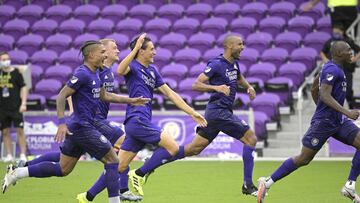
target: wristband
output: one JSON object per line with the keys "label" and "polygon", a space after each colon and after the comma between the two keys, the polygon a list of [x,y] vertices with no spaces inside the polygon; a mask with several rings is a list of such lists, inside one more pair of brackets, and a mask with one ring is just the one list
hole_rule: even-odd
{"label": "wristband", "polygon": [[58,120],[58,124],[61,125],[61,124],[65,124],[66,120],[64,116],[63,118],[59,118]]}

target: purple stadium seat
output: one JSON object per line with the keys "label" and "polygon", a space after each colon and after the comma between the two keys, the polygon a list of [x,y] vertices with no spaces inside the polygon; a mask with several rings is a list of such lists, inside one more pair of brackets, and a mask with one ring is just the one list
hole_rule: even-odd
{"label": "purple stadium seat", "polygon": [[198,3],[190,6],[188,8],[185,12],[186,12],[186,16],[189,18],[193,18],[198,20],[200,22],[204,21],[205,19],[209,18],[209,17],[212,12],[212,8],[210,5],[202,3]]}
{"label": "purple stadium seat", "polygon": [[238,109],[248,109],[250,103],[250,99],[247,93],[237,93],[235,96],[235,101],[233,107],[233,108]]}
{"label": "purple stadium seat", "polygon": [[154,15],[156,10],[154,6],[147,4],[140,4],[133,7],[132,7],[128,13],[129,17],[138,19],[142,21],[144,23],[146,23],[148,20],[153,19]]}
{"label": "purple stadium seat", "polygon": [[31,4],[40,6],[41,7],[45,10],[47,9],[55,3],[51,0],[31,0]]}
{"label": "purple stadium seat", "polygon": [[269,118],[274,119],[279,115],[279,111],[278,108],[280,105],[280,99],[278,95],[271,93],[264,93],[257,95],[257,96],[250,104],[254,111],[260,111],[266,114]]}
{"label": "purple stadium seat", "polygon": [[268,63],[264,62],[266,63],[261,63],[255,64],[251,66],[250,67],[247,74],[248,77],[254,77],[262,79],[264,81],[266,81],[271,78],[274,77],[276,70],[276,69],[275,65],[271,64],[272,63]]}
{"label": "purple stadium seat", "polygon": [[247,67],[242,63],[238,63],[240,72],[242,75],[246,75],[247,73]]}
{"label": "purple stadium seat", "polygon": [[155,35],[160,38],[164,35],[168,33],[170,31],[171,23],[169,20],[161,18],[157,18],[155,19],[149,20],[145,25],[144,27],[144,31],[147,33],[151,33]]}
{"label": "purple stadium seat", "polygon": [[253,1],[251,0],[227,0],[227,2],[230,2],[237,3],[241,8],[247,4],[248,3]]}
{"label": "purple stadium seat", "polygon": [[130,49],[124,49],[126,50],[121,50],[119,55],[119,59],[122,60],[130,53]]}
{"label": "purple stadium seat", "polygon": [[214,46],[215,38],[212,34],[206,33],[198,33],[196,34],[191,36],[189,40],[188,41],[188,45],[190,48],[194,48],[197,49],[203,53],[208,50],[212,48]]}
{"label": "purple stadium seat", "polygon": [[262,19],[259,24],[259,31],[270,33],[274,38],[277,34],[282,33],[286,24],[286,23],[284,19],[280,17],[267,17],[269,18]]}
{"label": "purple stadium seat", "polygon": [[[255,77],[251,77],[247,76],[247,78],[246,78],[248,82],[251,86],[253,86],[257,93],[258,94],[264,91],[264,81],[260,78]],[[239,89],[238,88],[238,92],[248,93],[247,92],[247,90],[243,88]]]}
{"label": "purple stadium seat", "polygon": [[91,34],[86,33],[84,34],[83,34],[75,38],[74,43],[73,43],[75,48],[79,49],[81,46],[85,41],[94,40],[98,40],[101,38],[97,35]]}
{"label": "purple stadium seat", "polygon": [[31,65],[30,67],[32,82],[32,87],[34,88],[36,83],[43,77],[43,74],[44,70],[39,66],[35,65]]}
{"label": "purple stadium seat", "polygon": [[37,5],[27,5],[23,7],[19,9],[19,10],[17,13],[17,17],[20,19],[25,20],[31,24],[32,24],[37,21],[41,19],[43,12],[44,14],[44,9]]}
{"label": "purple stadium seat", "polygon": [[178,86],[178,85],[177,81],[171,78],[164,78],[163,80],[171,89],[176,90],[177,90]]}
{"label": "purple stadium seat", "polygon": [[69,49],[71,50],[64,51],[64,52],[60,54],[59,59],[59,64],[61,65],[65,65],[70,67],[74,70],[81,64],[81,60],[80,58],[81,52],[79,55],[79,50],[73,49]]}
{"label": "purple stadium seat", "polygon": [[203,73],[206,66],[206,64],[205,64],[201,62],[201,63],[195,65],[190,68],[188,73],[188,77],[197,77],[202,73]]}
{"label": "purple stadium seat", "polygon": [[17,48],[26,52],[30,55],[35,52],[41,50],[44,40],[42,36],[34,34],[31,34],[23,36],[17,41],[16,46]]}
{"label": "purple stadium seat", "polygon": [[102,1],[96,0],[88,0],[88,3],[96,6],[101,9],[108,5],[112,3],[112,0],[100,0]]}
{"label": "purple stadium seat", "polygon": [[270,121],[269,117],[263,112],[257,111],[254,112],[255,122],[255,133],[258,139],[262,140],[267,138],[266,123]]}
{"label": "purple stadium seat", "polygon": [[283,48],[287,50],[290,53],[295,49],[299,47],[300,47],[301,42],[302,38],[301,35],[295,32],[283,32],[285,33],[280,33],[280,34],[276,36],[274,43],[276,47]]}
{"label": "purple stadium seat", "polygon": [[181,49],[185,47],[184,46],[186,42],[186,38],[184,35],[172,32],[171,33],[164,35],[159,41],[159,46],[163,48],[165,48],[169,50],[173,53],[177,52],[176,51]]}
{"label": "purple stadium seat", "polygon": [[209,60],[218,56],[223,53],[224,49],[223,51],[223,48],[220,48],[216,47],[214,48],[209,50],[205,52],[203,56],[202,57],[202,58],[204,62],[208,62]]}
{"label": "purple stadium seat", "polygon": [[321,51],[326,41],[330,39],[331,37],[332,36],[328,33],[324,32],[313,32],[306,35],[303,42],[304,46],[309,47],[311,47],[315,49],[319,52]]}
{"label": "purple stadium seat", "polygon": [[303,8],[308,2],[305,2],[301,4],[298,10],[299,15],[303,16],[307,16],[312,18],[312,19],[316,21],[317,20],[321,18],[324,14],[326,9],[325,5],[321,2],[317,3],[315,7],[308,11],[304,11]]}
{"label": "purple stadium seat", "polygon": [[182,5],[178,4],[165,4],[161,6],[157,12],[157,13],[160,18],[164,18],[171,21],[173,23],[177,20],[182,18],[184,12],[184,8]]}
{"label": "purple stadium seat", "polygon": [[42,19],[34,23],[34,24],[31,28],[32,33],[35,34],[41,35],[44,38],[46,38],[55,33],[56,30],[58,26],[57,22],[53,20],[46,19]]}
{"label": "purple stadium seat", "polygon": [[285,63],[289,55],[288,51],[286,49],[280,48],[274,47],[276,48],[271,48],[264,51],[261,56],[260,59],[262,62],[268,62],[274,64],[277,68],[277,69],[284,63]]}
{"label": "purple stadium seat", "polygon": [[206,109],[206,105],[207,105],[209,101],[210,95],[209,93],[204,93],[200,95],[195,97],[194,98],[192,101],[192,106],[193,106],[195,110],[204,110]]}
{"label": "purple stadium seat", "polygon": [[194,98],[195,97],[201,94],[202,94],[202,93],[195,91],[192,90],[192,86],[196,79],[197,78],[187,78],[185,79],[180,82],[179,81],[178,89],[181,94],[186,94]]}
{"label": "purple stadium seat", "polygon": [[286,77],[291,79],[293,82],[294,88],[297,89],[304,81],[305,77],[306,67],[304,64],[297,62],[291,62],[293,63],[288,63],[284,64],[280,67],[277,75],[282,77]]}
{"label": "purple stadium seat", "polygon": [[115,31],[126,35],[131,39],[136,35],[139,35],[142,29],[143,25],[143,24],[139,19],[135,19],[129,18],[127,19],[121,20],[116,26]]}
{"label": "purple stadium seat", "polygon": [[186,8],[195,3],[197,2],[194,0],[173,0],[170,2],[179,4],[181,5],[185,8]]}
{"label": "purple stadium seat", "polygon": [[193,34],[191,33],[195,33],[199,30],[200,24],[198,20],[191,18],[183,18],[176,21],[173,26],[172,31],[176,33],[182,34],[188,38]]}
{"label": "purple stadium seat", "polygon": [[299,48],[294,50],[291,54],[290,57],[290,61],[293,62],[299,62],[303,63],[306,67],[307,69],[307,73],[309,73],[315,66],[316,59],[318,55],[317,51],[313,48],[307,47],[302,47],[304,48]]}
{"label": "purple stadium seat", "polygon": [[168,0],[155,0],[157,1],[151,0],[143,0],[144,5],[145,4],[149,4],[152,5],[156,8],[158,9],[162,6],[168,3]]}
{"label": "purple stadium seat", "polygon": [[251,17],[259,21],[265,16],[268,10],[268,6],[265,4],[261,2],[252,2],[245,5],[244,6],[241,10],[241,14],[242,16]]}
{"label": "purple stadium seat", "polygon": [[160,72],[162,76],[167,78],[171,78],[177,81],[179,81],[183,80],[186,75],[188,71],[188,69],[185,65],[181,64],[170,64],[168,65],[163,67]]}
{"label": "purple stadium seat", "polygon": [[11,35],[16,40],[17,40],[22,36],[26,34],[30,26],[28,22],[24,20],[17,19],[13,19],[5,23],[5,24],[2,28],[4,34]]}
{"label": "purple stadium seat", "polygon": [[114,3],[117,4],[123,5],[127,7],[129,9],[135,6],[136,4],[137,6],[140,2],[139,0],[135,0],[131,1],[127,0],[113,0]]}
{"label": "purple stadium seat", "polygon": [[0,23],[3,25],[8,21],[12,19],[14,16],[16,12],[15,8],[9,5],[0,5]]}
{"label": "purple stadium seat", "polygon": [[253,18],[249,17],[242,17],[233,20],[230,25],[230,29],[232,32],[241,33],[241,34],[245,39],[249,34],[254,33],[255,30],[257,25],[257,21]]}
{"label": "purple stadium seat", "polygon": [[41,66],[44,70],[45,69],[53,65],[57,59],[58,58],[58,54],[57,56],[56,52],[49,50],[42,50],[34,53],[31,57],[31,62],[32,64]]}
{"label": "purple stadium seat", "polygon": [[78,7],[82,5],[82,0],[59,0],[59,4],[65,5],[70,7],[74,10]]}
{"label": "purple stadium seat", "polygon": [[72,74],[73,70],[69,66],[61,65],[54,65],[56,66],[52,66],[48,68],[47,68],[44,74],[44,78],[49,79],[55,79],[59,81],[63,84],[65,84],[68,79],[69,79]]}
{"label": "purple stadium seat", "polygon": [[43,110],[44,108],[46,99],[45,98],[43,95],[31,93],[31,94],[28,95],[27,100],[27,109],[30,110]]}
{"label": "purple stadium seat", "polygon": [[155,57],[154,62],[160,70],[161,69],[167,65],[171,62],[172,54],[168,49],[162,48],[157,48]]}
{"label": "purple stadium seat", "polygon": [[159,45],[158,44],[158,37],[155,35],[151,33],[147,33],[147,37],[150,38],[154,45],[155,46]]}
{"label": "purple stadium seat", "polygon": [[307,33],[311,32],[312,29],[314,25],[314,20],[311,18],[307,16],[298,16],[293,18],[288,21],[288,31],[291,31],[299,33],[303,38]]}
{"label": "purple stadium seat", "polygon": [[284,2],[286,1],[282,2],[275,3],[272,5],[271,6],[269,10],[269,15],[272,16],[280,17],[284,19],[290,19],[294,16],[296,9],[296,7],[294,3],[290,2]]}
{"label": "purple stadium seat", "polygon": [[204,20],[201,26],[201,30],[204,32],[210,33],[216,37],[218,37],[225,32],[228,24],[226,20],[222,18],[215,17]]}
{"label": "purple stadium seat", "polygon": [[98,19],[93,21],[88,25],[87,30],[87,31],[93,34],[95,34],[99,36],[100,38],[104,38],[106,36],[113,33],[114,24],[111,20],[105,19]]}
{"label": "purple stadium seat", "polygon": [[51,36],[46,39],[45,45],[47,49],[55,51],[58,55],[64,51],[69,49],[72,42],[72,39],[68,35],[62,34],[57,33],[57,34]]}
{"label": "purple stadium seat", "polygon": [[72,11],[71,7],[64,5],[55,5],[48,8],[45,14],[46,18],[49,19],[53,20],[59,23],[59,24],[63,21],[67,19],[71,16],[72,12]]}
{"label": "purple stadium seat", "polygon": [[275,94],[279,96],[280,99],[282,104],[290,104],[291,100],[292,100],[293,82],[290,78],[284,77],[274,77],[265,82],[265,88],[266,92],[270,92]]}
{"label": "purple stadium seat", "polygon": [[14,64],[19,64],[23,65],[21,64],[26,64],[29,57],[27,53],[25,51],[17,50],[12,50],[7,53],[11,56],[10,57],[13,65]]}
{"label": "purple stadium seat", "polygon": [[78,7],[74,10],[74,16],[75,18],[83,21],[84,23],[89,24],[92,20],[97,18],[100,12],[100,10],[97,6],[88,4],[89,5],[82,5]]}
{"label": "purple stadium seat", "polygon": [[35,92],[38,94],[42,95],[46,98],[49,98],[54,95],[59,93],[59,92],[62,87],[62,85],[60,81],[53,79],[41,79],[35,86]]}
{"label": "purple stadium seat", "polygon": [[2,35],[1,33],[0,38],[0,50],[7,51],[7,52],[11,50],[13,50],[14,42],[15,42],[14,38],[10,35]]}
{"label": "purple stadium seat", "polygon": [[250,48],[245,48],[240,54],[240,62],[242,63],[247,67],[249,67],[254,64],[257,63],[258,59],[260,55],[258,51],[256,49]]}
{"label": "purple stadium seat", "polygon": [[260,2],[264,3],[269,7],[275,3],[279,1],[277,0],[258,0],[255,2]]}
{"label": "purple stadium seat", "polygon": [[223,18],[230,22],[237,17],[240,11],[240,7],[238,4],[234,3],[221,3],[216,6],[214,10],[214,16],[217,17]]}
{"label": "purple stadium seat", "polygon": [[76,19],[70,19],[61,23],[59,29],[58,27],[58,31],[62,34],[65,34],[69,36],[73,39],[74,39],[78,36],[82,34],[85,28],[85,24],[83,21]]}
{"label": "purple stadium seat", "polygon": [[110,19],[111,20],[115,23],[117,23],[120,19],[124,19],[126,15],[127,11],[127,8],[123,5],[111,4],[113,5],[109,5],[105,7],[104,7],[100,13],[102,17],[102,18],[106,19]]}
{"label": "purple stadium seat", "polygon": [[4,5],[8,5],[11,6],[17,10],[18,10],[22,7],[27,5],[27,1],[25,0],[15,0],[17,1],[11,0],[2,0],[2,4]]}
{"label": "purple stadium seat", "polygon": [[174,62],[183,64],[188,67],[190,67],[198,63],[201,56],[201,52],[196,49],[188,48],[184,48],[186,49],[182,49],[176,52],[174,56]]}
{"label": "purple stadium seat", "polygon": [[257,49],[259,52],[260,53],[261,53],[268,48],[269,48],[273,40],[273,37],[268,33],[261,32],[257,32],[249,35],[246,40],[247,46],[253,48]]}
{"label": "purple stadium seat", "polygon": [[225,33],[218,37],[218,39],[216,39],[216,45],[219,47],[223,47],[223,43],[226,37],[230,35],[235,35],[241,37],[243,39],[244,39],[243,35],[239,33],[233,32],[229,32]]}
{"label": "purple stadium seat", "polygon": [[330,17],[329,16],[325,16],[321,18],[317,21],[317,23],[316,27],[317,31],[318,31],[330,33],[332,32],[331,21]]}
{"label": "purple stadium seat", "polygon": [[127,47],[129,43],[129,39],[126,35],[117,33],[114,33],[112,34],[105,37],[107,39],[113,39],[115,40],[117,45],[120,51],[121,48],[122,49],[127,48]]}

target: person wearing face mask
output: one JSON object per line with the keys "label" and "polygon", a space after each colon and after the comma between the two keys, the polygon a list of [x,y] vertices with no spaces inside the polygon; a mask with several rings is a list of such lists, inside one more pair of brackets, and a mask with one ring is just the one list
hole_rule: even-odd
{"label": "person wearing face mask", "polygon": [[327,61],[331,60],[330,48],[333,43],[337,41],[343,41],[347,42],[350,46],[353,52],[353,56],[351,59],[351,63],[345,63],[344,67],[344,71],[347,83],[346,99],[349,105],[349,108],[352,109],[353,107],[354,100],[353,95],[354,95],[353,90],[353,74],[355,70],[356,66],[356,62],[360,59],[360,47],[357,45],[355,43],[352,39],[346,36],[344,27],[340,24],[335,24],[333,27],[332,39],[331,37],[324,45],[322,50],[320,54],[320,56],[324,63],[329,62]]}
{"label": "person wearing face mask", "polygon": [[3,161],[8,162],[13,161],[12,150],[12,143],[10,129],[12,125],[16,128],[17,136],[20,148],[20,160],[26,161],[26,140],[24,132],[24,125],[23,114],[26,110],[26,104],[28,92],[28,88],[26,86],[22,75],[17,68],[12,67],[10,57],[8,53],[4,52],[0,52],[0,129],[3,137],[2,137],[7,155]]}

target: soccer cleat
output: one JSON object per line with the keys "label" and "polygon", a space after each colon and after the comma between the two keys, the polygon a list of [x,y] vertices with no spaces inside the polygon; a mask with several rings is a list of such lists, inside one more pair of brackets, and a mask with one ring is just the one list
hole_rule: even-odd
{"label": "soccer cleat", "polygon": [[343,196],[347,197],[352,200],[352,201],[356,203],[360,203],[360,198],[358,194],[356,192],[354,183],[351,181],[347,181],[344,187],[342,188],[341,193]]}
{"label": "soccer cleat", "polygon": [[265,182],[266,184],[266,178],[264,177],[260,177],[258,180],[259,184],[258,187],[257,198],[257,202],[259,203],[263,203],[264,201],[264,199],[266,195],[267,191],[270,188],[267,188]]}
{"label": "soccer cleat", "polygon": [[25,167],[26,163],[26,161],[21,160],[17,160],[15,163],[15,167],[17,168],[21,167]]}
{"label": "soccer cleat", "polygon": [[132,185],[136,192],[140,194],[142,196],[144,195],[143,188],[142,188],[146,181],[146,178],[144,177],[138,176],[135,172],[135,170],[132,170],[128,173],[129,179]]}
{"label": "soccer cleat", "polygon": [[256,197],[257,197],[258,188],[254,185],[252,184],[248,186],[245,185],[245,183],[242,187],[242,193],[246,195],[250,195]]}
{"label": "soccer cleat", "polygon": [[83,193],[81,193],[77,195],[76,199],[77,199],[79,203],[89,203],[91,202],[87,200],[86,195],[88,193],[85,192]]}
{"label": "soccer cleat", "polygon": [[142,197],[137,195],[136,195],[129,190],[121,194],[120,192],[120,200],[123,201],[131,201],[135,202],[143,200],[142,199]]}
{"label": "soccer cleat", "polygon": [[13,187],[16,183],[17,178],[14,172],[15,167],[11,164],[7,166],[7,171],[3,179],[2,186],[2,193],[6,193],[5,192],[10,185],[13,185]]}

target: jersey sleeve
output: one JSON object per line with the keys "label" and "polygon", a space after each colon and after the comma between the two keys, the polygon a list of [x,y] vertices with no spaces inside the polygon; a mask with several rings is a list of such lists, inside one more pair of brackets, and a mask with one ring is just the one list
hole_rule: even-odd
{"label": "jersey sleeve", "polygon": [[24,87],[26,85],[24,80],[23,76],[18,69],[16,69],[17,71],[17,81],[16,79],[17,84],[20,88]]}
{"label": "jersey sleeve", "polygon": [[338,79],[339,75],[338,68],[333,65],[329,65],[329,66],[324,67],[322,71],[321,70],[320,83],[323,83],[328,84],[333,86],[336,80]]}
{"label": "jersey sleeve", "polygon": [[87,79],[85,72],[80,70],[81,71],[76,71],[69,81],[67,82],[67,86],[75,90],[78,90],[84,83],[85,85],[85,83]]}
{"label": "jersey sleeve", "polygon": [[165,84],[162,77],[156,68],[154,68],[154,71],[156,79],[155,84],[155,88],[157,88]]}
{"label": "jersey sleeve", "polygon": [[216,64],[212,62],[209,62],[206,67],[203,73],[208,77],[210,78],[213,77],[217,70],[216,65]]}

